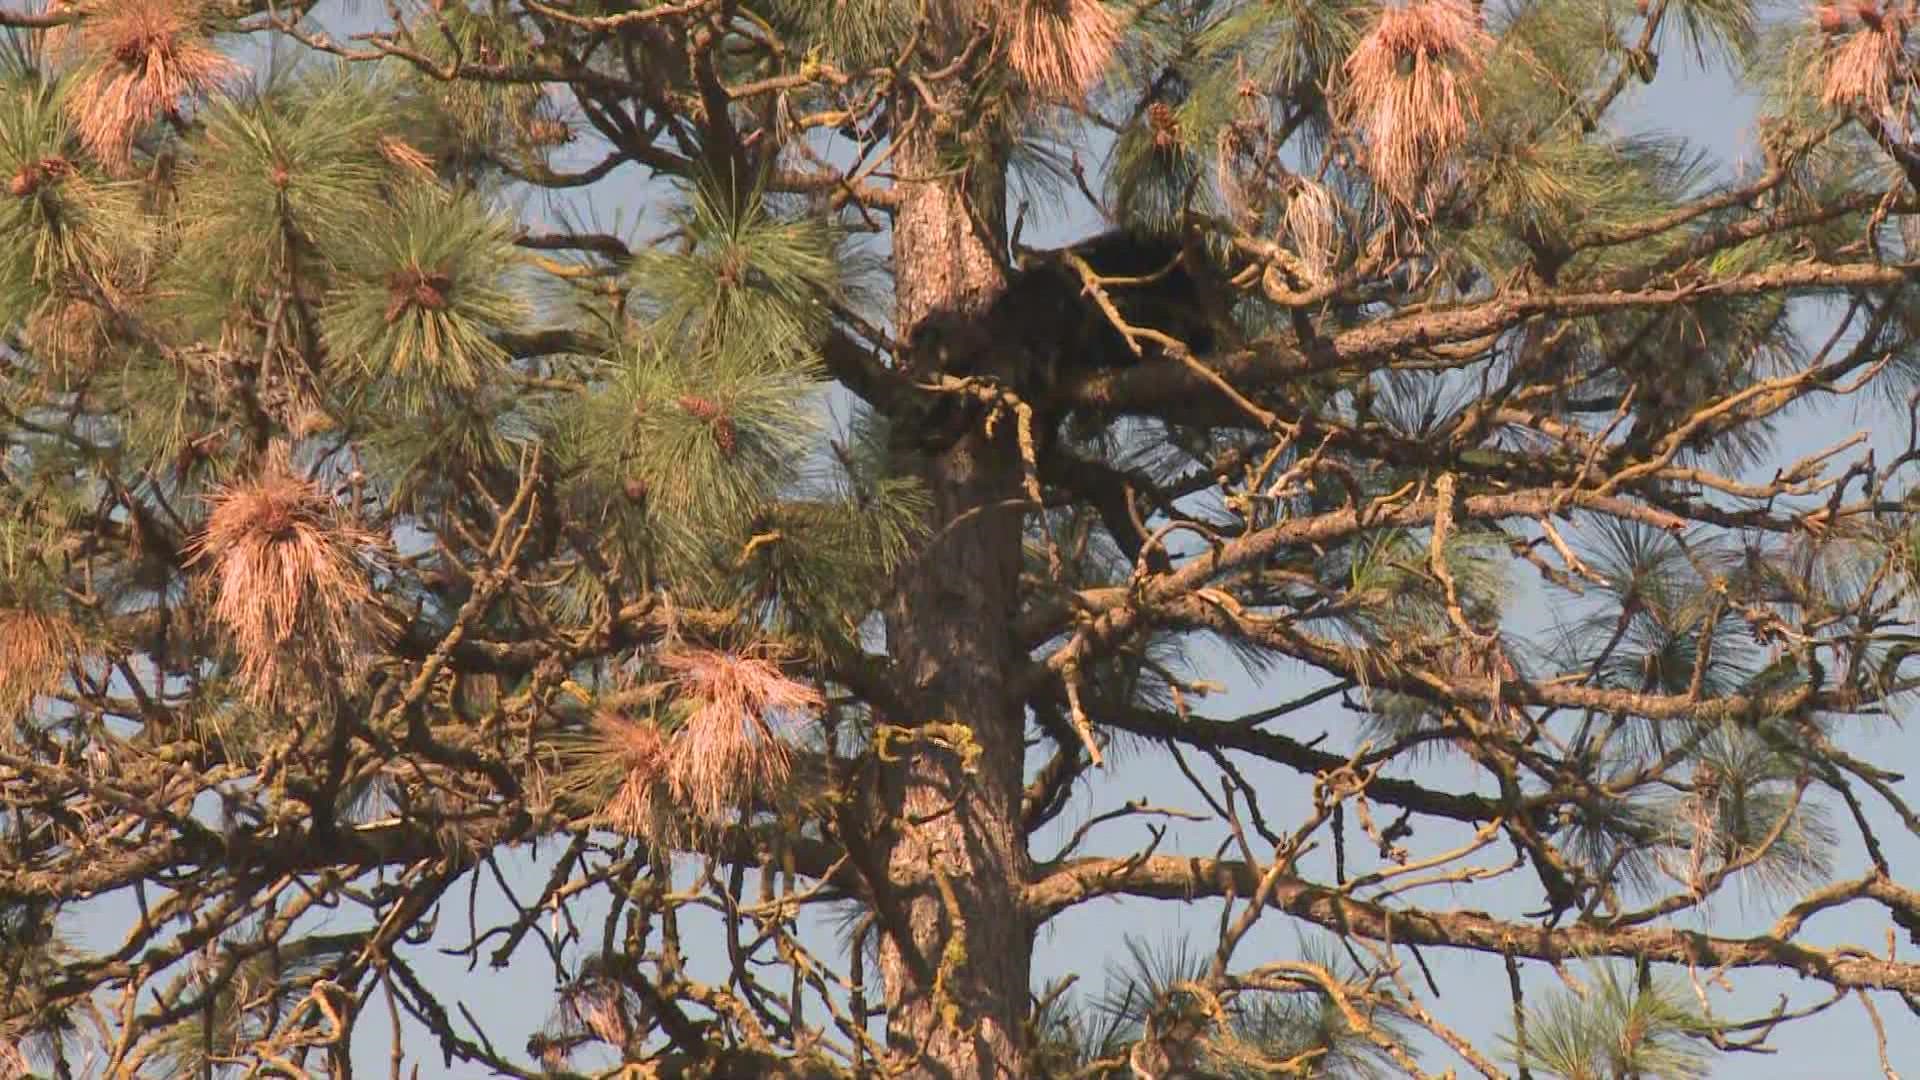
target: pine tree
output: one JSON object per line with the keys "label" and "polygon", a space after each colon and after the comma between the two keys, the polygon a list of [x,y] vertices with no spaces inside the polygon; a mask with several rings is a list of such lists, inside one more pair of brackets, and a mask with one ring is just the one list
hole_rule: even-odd
{"label": "pine tree", "polygon": [[[1920,936],[1897,722],[1912,691],[1920,524],[1911,507],[1920,381],[1920,3],[1565,0],[49,0],[0,15],[0,980],[0,1070],[28,1076],[349,1075],[354,1058],[475,1075],[1086,1077],[1689,1077],[1818,1035],[1828,1009],[1859,1003],[1889,1058],[1920,1012],[1920,969],[1895,947]],[[1691,56],[1763,103],[1750,159],[1720,163],[1680,137],[1624,134],[1635,93]],[[1093,904],[1133,921],[1192,904],[1210,939],[1132,935],[1061,982],[1035,977],[1041,930]],[[487,995],[552,1011],[523,1046],[469,1006]],[[1489,995],[1443,993],[1431,956],[1468,957]],[[1146,761],[1164,779],[1149,801],[1110,776]],[[436,949],[494,976],[441,979]]]}

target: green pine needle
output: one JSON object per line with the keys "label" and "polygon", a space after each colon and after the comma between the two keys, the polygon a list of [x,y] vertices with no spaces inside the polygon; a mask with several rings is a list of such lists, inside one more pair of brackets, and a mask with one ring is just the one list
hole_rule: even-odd
{"label": "green pine needle", "polygon": [[782,220],[756,191],[735,197],[730,187],[714,180],[700,186],[679,215],[681,250],[644,252],[635,259],[632,271],[637,284],[633,303],[648,336],[688,355],[714,351],[754,358],[754,363],[808,363],[828,324],[826,301],[845,297],[849,289],[839,255],[843,237],[829,220],[808,215]]}
{"label": "green pine needle", "polygon": [[1710,1074],[1712,1048],[1700,1040],[1708,1026],[1691,1005],[1686,990],[1662,978],[1637,986],[1620,965],[1599,963],[1589,966],[1585,999],[1566,989],[1553,991],[1546,1003],[1526,1009],[1524,1043],[1516,1035],[1506,1038],[1513,1060],[1546,1080],[1697,1080]]}
{"label": "green pine needle", "polygon": [[15,325],[53,294],[89,296],[113,279],[113,269],[141,261],[147,256],[150,231],[141,221],[138,195],[127,185],[97,175],[81,154],[57,86],[24,78],[0,87],[0,183],[7,187],[0,195],[0,323]]}
{"label": "green pine needle", "polygon": [[357,246],[341,255],[339,281],[322,312],[321,321],[338,377],[366,382],[345,387],[348,397],[364,396],[408,414],[421,413],[443,394],[468,392],[503,373],[509,358],[494,335],[523,324],[528,310],[510,279],[519,262],[510,225],[471,195],[453,194],[424,183],[403,187],[390,214],[365,229]]}
{"label": "green pine needle", "polygon": [[324,285],[328,256],[345,251],[382,207],[381,187],[392,171],[381,160],[377,143],[394,120],[379,86],[345,68],[332,68],[273,87],[253,100],[219,99],[208,108],[206,140],[196,143],[180,179],[180,213],[185,224],[175,264],[183,288],[203,293],[212,285],[212,316],[224,319],[234,304],[272,304],[267,294],[290,283],[319,278],[302,292]]}

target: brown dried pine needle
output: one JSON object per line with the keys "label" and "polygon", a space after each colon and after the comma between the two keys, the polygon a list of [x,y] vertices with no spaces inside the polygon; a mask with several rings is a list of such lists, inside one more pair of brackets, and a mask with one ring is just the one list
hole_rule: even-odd
{"label": "brown dried pine needle", "polygon": [[400,137],[388,135],[380,138],[376,145],[382,156],[394,167],[430,179],[436,176],[436,163],[432,156]]}
{"label": "brown dried pine needle", "polygon": [[576,981],[561,992],[561,1005],[570,1027],[576,1027],[610,1046],[625,1048],[633,1037],[633,1024],[628,1012],[626,996],[621,984],[606,976],[597,974]]}
{"label": "brown dried pine needle", "polygon": [[112,345],[113,316],[90,298],[55,296],[31,312],[21,330],[22,339],[32,347],[34,356],[43,362],[43,370],[50,374],[91,370],[101,359],[109,355]]}
{"label": "brown dried pine needle", "polygon": [[1344,65],[1342,79],[1333,101],[1339,121],[1358,132],[1364,141],[1363,161],[1378,187],[1393,201],[1412,210],[1432,183],[1445,174],[1479,111],[1471,83],[1480,73],[1493,42],[1474,9],[1463,0],[1420,0],[1398,7],[1383,7]]}
{"label": "brown dried pine needle", "polygon": [[191,97],[204,95],[243,73],[243,68],[214,49],[205,32],[205,0],[97,0],[75,6],[83,13],[81,19],[63,30],[52,43],[56,52],[72,58],[81,74],[67,105],[83,143],[101,164],[122,169],[129,163],[132,141],[141,131]]}
{"label": "brown dried pine needle", "polygon": [[1329,272],[1340,253],[1341,236],[1339,230],[1338,209],[1332,196],[1323,185],[1300,176],[1290,197],[1285,215],[1285,229],[1296,250],[1314,271],[1323,275]]}
{"label": "brown dried pine needle", "polygon": [[707,822],[721,822],[750,796],[771,794],[785,784],[791,772],[791,753],[772,723],[783,714],[816,712],[825,702],[817,690],[785,675],[775,663],[761,657],[705,650],[669,651],[659,661],[671,674],[676,695],[691,707],[670,741],[667,763],[667,783],[676,801]]}
{"label": "brown dried pine needle", "polygon": [[1008,63],[1023,82],[1042,98],[1071,103],[1082,101],[1096,85],[1121,41],[1122,17],[1100,0],[998,0],[995,15],[1003,21]]}
{"label": "brown dried pine needle", "polygon": [[63,619],[45,613],[19,608],[0,609],[0,713],[8,717],[31,706],[34,698],[55,688],[70,665],[80,656],[80,638],[73,626]]}
{"label": "brown dried pine needle", "polygon": [[192,563],[210,563],[214,602],[211,614],[230,632],[241,658],[241,680],[255,698],[269,697],[283,676],[282,667],[290,648],[310,648],[339,657],[351,656],[356,646],[377,624],[363,563],[378,538],[339,519],[333,500],[315,483],[293,473],[283,452],[272,455],[260,475],[216,490],[209,498],[212,508],[205,531],[192,544]]}
{"label": "brown dried pine needle", "polygon": [[613,772],[614,792],[601,810],[611,827],[632,836],[657,839],[668,808],[666,785],[668,762],[668,742],[657,725],[647,720],[634,720],[607,710],[595,715],[591,723],[595,772],[605,768]]}
{"label": "brown dried pine needle", "polygon": [[1894,91],[1903,77],[1903,42],[1914,20],[1914,10],[1907,4],[1853,5],[1856,19],[1836,25],[1816,11],[1816,22],[1829,36],[1822,68],[1821,101],[1826,107],[1857,108],[1892,123],[1900,114],[1893,101]]}
{"label": "brown dried pine needle", "polygon": [[29,314],[20,330],[43,374],[55,376],[88,372],[112,354],[114,343],[115,309],[133,304],[146,288],[146,264],[136,253],[122,259],[105,261],[94,267],[86,290],[57,288]]}

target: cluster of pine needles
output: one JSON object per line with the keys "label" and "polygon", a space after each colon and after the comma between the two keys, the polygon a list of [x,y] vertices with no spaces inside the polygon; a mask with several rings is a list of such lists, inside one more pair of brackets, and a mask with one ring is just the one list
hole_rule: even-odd
{"label": "cluster of pine needles", "polygon": [[124,170],[131,162],[131,147],[137,135],[190,99],[206,95],[242,76],[243,69],[212,45],[205,0],[77,0],[53,5],[53,11],[70,10],[83,16],[75,22],[49,32],[49,53],[72,65],[77,82],[67,102],[85,148],[105,166]]}
{"label": "cluster of pine needles", "polygon": [[240,679],[250,696],[263,699],[285,685],[289,655],[302,648],[351,660],[383,621],[375,607],[366,567],[381,545],[377,536],[343,516],[331,494],[313,480],[294,472],[283,446],[269,453],[259,473],[216,488],[208,498],[210,510],[204,531],[192,542],[190,564],[208,565],[214,617],[228,631],[240,659]]}
{"label": "cluster of pine needles", "polygon": [[651,658],[662,670],[663,679],[624,697],[651,699],[655,709],[644,717],[605,707],[594,714],[584,732],[562,744],[562,770],[556,788],[592,805],[609,826],[630,835],[662,842],[683,826],[718,826],[753,801],[776,798],[792,776],[792,753],[783,727],[817,712],[825,705],[819,690],[787,674],[766,650],[724,651],[676,647],[666,648]]}
{"label": "cluster of pine needles", "polygon": [[1454,164],[1456,155],[1479,111],[1472,81],[1481,73],[1493,44],[1477,7],[1462,0],[1424,0],[1401,7],[1382,7],[1347,59],[1333,103],[1337,118],[1364,139],[1363,161],[1375,184],[1394,204],[1416,210],[1423,194]]}

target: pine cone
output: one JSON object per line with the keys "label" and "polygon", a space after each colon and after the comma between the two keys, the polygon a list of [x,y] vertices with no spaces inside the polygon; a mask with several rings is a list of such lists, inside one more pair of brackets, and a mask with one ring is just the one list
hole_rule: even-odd
{"label": "pine cone", "polygon": [[701,420],[712,421],[723,413],[721,408],[711,400],[694,395],[684,395],[677,399],[678,406],[689,415]]}
{"label": "pine cone", "polygon": [[24,165],[9,181],[9,193],[15,197],[22,198],[29,197],[43,187],[61,180],[72,172],[72,163],[63,157],[53,156]]}
{"label": "pine cone", "polygon": [[574,141],[574,134],[570,126],[564,121],[548,118],[531,120],[526,127],[527,141],[533,146],[548,147],[567,145]]}
{"label": "pine cone", "polygon": [[443,270],[427,271],[417,267],[395,272],[388,277],[389,301],[384,320],[391,325],[411,306],[430,311],[444,310],[448,305],[448,295],[452,286],[451,276]]}
{"label": "pine cone", "polygon": [[1178,118],[1173,108],[1163,102],[1156,102],[1148,108],[1149,125],[1153,133],[1154,146],[1158,149],[1170,149],[1178,145],[1180,140]]}

